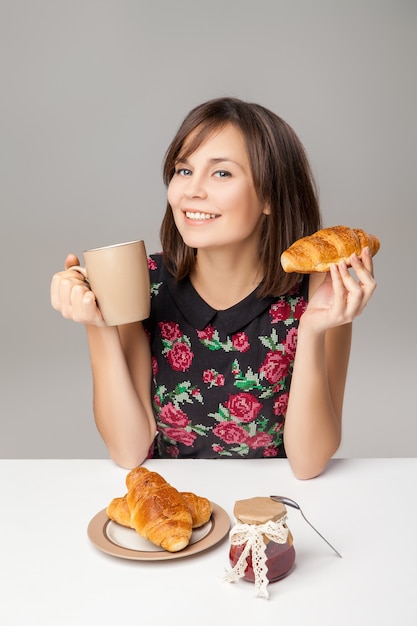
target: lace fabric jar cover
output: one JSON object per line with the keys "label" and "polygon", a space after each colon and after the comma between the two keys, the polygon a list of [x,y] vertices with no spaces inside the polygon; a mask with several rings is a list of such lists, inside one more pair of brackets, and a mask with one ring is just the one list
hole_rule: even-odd
{"label": "lace fabric jar cover", "polygon": [[278,581],[290,573],[295,561],[295,550],[293,544],[293,537],[286,524],[286,508],[284,504],[272,500],[268,497],[255,497],[249,499],[236,501],[234,508],[235,524],[229,533],[230,545],[229,558],[233,568],[226,576],[227,581],[232,582],[241,578],[247,581],[255,583],[257,594],[263,597],[268,598],[267,583]]}

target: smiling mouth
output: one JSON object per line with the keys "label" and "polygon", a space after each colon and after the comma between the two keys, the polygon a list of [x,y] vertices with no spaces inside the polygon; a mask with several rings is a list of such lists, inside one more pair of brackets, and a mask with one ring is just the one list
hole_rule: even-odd
{"label": "smiling mouth", "polygon": [[191,211],[185,211],[185,214],[188,219],[198,221],[210,220],[214,219],[219,216],[216,216],[218,215],[208,213]]}

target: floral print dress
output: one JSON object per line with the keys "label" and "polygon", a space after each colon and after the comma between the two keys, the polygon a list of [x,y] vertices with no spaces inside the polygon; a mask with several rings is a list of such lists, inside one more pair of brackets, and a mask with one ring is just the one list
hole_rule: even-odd
{"label": "floral print dress", "polygon": [[284,296],[259,299],[255,291],[238,304],[224,311],[218,311],[209,306],[196,292],[188,278],[177,282],[163,265],[162,254],[149,257],[151,284],[151,315],[144,323],[151,345],[153,374],[152,387],[154,413],[158,430],[150,455],[156,458],[263,458],[285,457],[283,442],[283,431],[296,346],[299,320],[307,305],[308,291],[308,275],[303,279],[292,292]]}

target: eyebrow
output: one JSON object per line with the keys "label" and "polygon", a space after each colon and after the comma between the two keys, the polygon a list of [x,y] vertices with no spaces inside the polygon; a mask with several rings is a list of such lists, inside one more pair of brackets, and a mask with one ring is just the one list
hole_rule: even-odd
{"label": "eyebrow", "polygon": [[[211,164],[215,164],[223,162],[228,162],[233,163],[242,169],[242,165],[229,157],[213,157],[207,161]],[[181,155],[180,154],[176,161],[176,163],[180,162],[185,164],[188,165],[190,164],[187,158],[185,157],[181,157]]]}

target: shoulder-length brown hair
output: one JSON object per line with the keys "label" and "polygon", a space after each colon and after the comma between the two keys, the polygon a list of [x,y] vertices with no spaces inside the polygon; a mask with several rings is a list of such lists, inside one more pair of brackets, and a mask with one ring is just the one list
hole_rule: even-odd
{"label": "shoulder-length brown hair", "polygon": [[[280,254],[297,239],[311,234],[321,228],[321,219],[315,184],[304,147],[291,127],[282,119],[261,105],[245,102],[235,98],[226,97],[212,100],[196,107],[187,115],[166,152],[163,169],[163,181],[167,187],[174,174],[178,157],[185,158],[194,152],[210,134],[228,124],[232,124],[241,131],[246,143],[255,189],[260,202],[270,207],[270,214],[263,218],[259,252],[264,271],[263,279],[259,292],[260,297],[287,293],[300,279],[300,274],[285,274],[280,263]],[[160,234],[165,264],[178,281],[190,274],[195,262],[196,250],[185,245],[174,221],[171,207],[168,203],[161,227]],[[182,150],[185,141],[194,130],[194,135],[185,155]]]}

